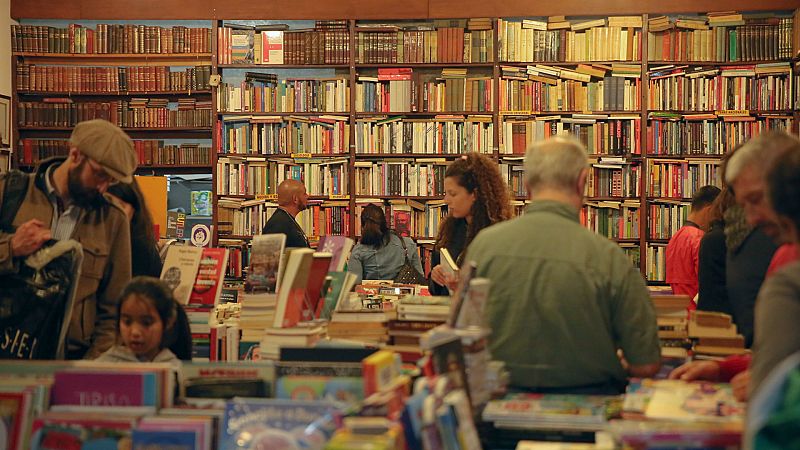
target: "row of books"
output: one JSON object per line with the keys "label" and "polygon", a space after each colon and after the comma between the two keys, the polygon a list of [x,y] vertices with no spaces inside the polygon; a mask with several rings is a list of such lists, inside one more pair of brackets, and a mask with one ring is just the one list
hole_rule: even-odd
{"label": "row of books", "polygon": [[364,161],[356,161],[354,171],[355,184],[354,191],[355,195],[372,196],[444,196],[444,176],[448,163],[443,159],[422,160],[404,160]]}
{"label": "row of books", "polygon": [[95,29],[74,23],[65,28],[61,28],[39,25],[13,25],[11,29],[11,43],[13,52],[91,54],[152,54],[211,53],[211,28],[193,28],[182,26],[164,27],[136,24],[97,24]]}
{"label": "row of books", "polygon": [[217,161],[217,168],[216,191],[217,195],[258,195],[275,193],[278,185],[285,179],[296,179],[304,182],[309,195],[316,196],[343,196],[348,194],[349,177],[348,179],[349,165],[347,159],[311,159],[296,161],[288,159],[259,160],[231,157],[219,157]]}
{"label": "row of books", "polygon": [[347,78],[317,79],[292,79],[278,80],[276,76],[263,77],[268,74],[248,75],[238,84],[221,83],[217,89],[217,111],[223,112],[347,112],[349,108],[350,91]]}
{"label": "row of books", "polygon": [[724,66],[719,68],[699,67],[690,70],[684,67],[662,69],[651,71],[648,92],[648,110],[684,111],[750,110],[759,111],[791,110],[793,100],[791,80],[791,66],[787,63],[771,63],[769,64],[742,66]]}
{"label": "row of books", "polygon": [[[264,226],[276,209],[278,204],[261,200],[245,200],[222,197],[218,203],[218,232],[221,239],[229,236],[246,237],[260,234]],[[349,201],[327,201],[320,203],[311,203],[308,208],[299,214],[296,219],[309,238],[316,238],[328,235],[350,235],[350,208]]]}
{"label": "row of books", "polygon": [[466,69],[444,69],[441,78],[437,76],[417,76],[412,78],[411,69],[387,69],[391,70],[406,70],[405,74],[400,74],[389,80],[382,79],[381,69],[380,68],[377,77],[359,76],[356,88],[356,112],[392,113],[413,111],[426,112],[460,112],[464,111],[481,112],[491,112],[494,103],[493,84],[491,77],[468,77]]}
{"label": "row of books", "polygon": [[646,266],[645,271],[646,279],[651,282],[662,282],[666,281],[666,243],[662,244],[656,244],[648,243],[646,250]]}
{"label": "row of books", "polygon": [[687,219],[690,208],[690,204],[677,202],[649,203],[648,220],[648,239],[668,240],[677,232]]}
{"label": "row of books", "polygon": [[721,155],[727,153],[753,137],[766,131],[778,129],[791,130],[793,121],[791,115],[751,115],[745,110],[736,115],[696,114],[650,113],[651,120],[647,130],[647,154],[652,155]]}
{"label": "row of books", "polygon": [[641,60],[641,17],[636,16],[631,19],[634,26],[606,26],[606,19],[600,19],[584,22],[592,27],[579,29],[574,26],[571,30],[563,29],[558,30],[536,29],[542,27],[531,21],[498,19],[499,58],[501,62],[530,62],[535,61],[558,62],[581,61],[634,61]]}
{"label": "row of books", "polygon": [[639,116],[619,114],[606,115],[602,114],[571,114],[571,117],[551,115],[526,118],[508,118],[502,122],[500,154],[517,154],[524,155],[527,148],[535,142],[564,133],[568,133],[574,136],[584,144],[590,154],[619,155],[641,154],[639,141],[641,121]]}
{"label": "row of books", "polygon": [[[138,159],[138,165],[211,165],[211,151],[210,147],[197,144],[185,143],[176,145],[166,144],[161,140],[133,140],[134,146]],[[19,141],[19,152],[17,162],[22,165],[33,165],[44,159],[55,156],[67,156],[69,149],[69,144],[67,140],[61,139],[38,139],[24,138]]]}
{"label": "row of books", "polygon": [[228,116],[216,122],[218,152],[229,154],[248,154],[252,155],[291,154],[307,153],[312,154],[338,154],[347,153],[349,146],[349,136],[350,128],[347,117],[337,116],[302,117],[298,116],[281,117],[241,115],[237,116]]}
{"label": "row of books", "polygon": [[591,169],[588,173],[586,184],[586,195],[589,197],[638,197],[641,177],[641,165],[636,164],[607,163],[602,161],[593,164]]}
{"label": "row of books", "polygon": [[648,58],[652,61],[763,61],[788,58],[792,58],[793,17],[772,17],[770,18],[746,18],[720,26],[700,24],[696,25],[697,29],[677,29],[648,34]]}
{"label": "row of books", "polygon": [[426,154],[457,154],[469,152],[491,153],[494,148],[494,128],[491,116],[459,116],[441,115],[432,119],[412,119],[400,117],[357,119],[355,127],[355,153],[409,154],[413,153]]}
{"label": "row of books", "polygon": [[683,199],[690,199],[698,188],[708,185],[715,185],[720,186],[722,182],[719,161],[707,160],[660,160],[648,159],[648,180],[645,187],[648,196]]}
{"label": "row of books", "polygon": [[199,66],[173,71],[171,67],[163,66],[94,67],[64,66],[44,66],[29,64],[17,64],[16,88],[18,92],[44,92],[94,93],[175,92],[205,90],[210,90],[210,66]]}
{"label": "row of books", "polygon": [[596,202],[589,201],[582,208],[580,212],[580,218],[582,225],[596,233],[611,239],[638,239],[640,230],[640,203],[636,200],[628,200],[621,202],[612,202],[608,201]]}
{"label": "row of books", "polygon": [[284,25],[270,25],[251,27],[232,24],[226,24],[218,29],[217,40],[218,44],[217,59],[218,64],[298,65],[315,64],[347,64],[350,58],[350,38],[346,24],[341,28],[320,28],[318,20],[314,30],[290,30]]}
{"label": "row of books", "polygon": [[491,30],[471,31],[455,27],[439,27],[423,26],[421,30],[398,30],[394,27],[386,27],[377,31],[360,31],[357,27],[356,42],[356,62],[362,64],[434,63],[484,63],[493,61],[493,34]]}
{"label": "row of books", "polygon": [[526,75],[525,81],[506,76],[507,70],[503,68],[503,77],[500,81],[500,112],[509,112],[528,111],[532,112],[565,111],[596,112],[607,111],[638,111],[640,107],[641,91],[640,80],[608,76],[597,81],[585,82],[569,80],[543,78],[537,75]]}
{"label": "row of books", "polygon": [[22,127],[71,127],[79,122],[98,118],[107,120],[123,128],[172,128],[176,127],[199,128],[211,128],[212,120],[210,102],[197,102],[192,99],[183,99],[176,105],[170,106],[165,99],[132,99],[130,101],[92,102],[73,103],[70,99],[52,99],[56,102],[17,102],[17,124]]}

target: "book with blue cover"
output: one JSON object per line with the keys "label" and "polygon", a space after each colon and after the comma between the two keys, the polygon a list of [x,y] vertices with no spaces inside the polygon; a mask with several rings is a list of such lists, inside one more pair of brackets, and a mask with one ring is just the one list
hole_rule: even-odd
{"label": "book with blue cover", "polygon": [[341,412],[337,404],[332,402],[267,399],[234,398],[226,403],[225,412],[219,435],[219,450],[253,450],[258,449],[309,450],[322,449],[331,437],[341,421]]}
{"label": "book with blue cover", "polygon": [[194,431],[166,430],[143,430],[135,429],[132,433],[132,450],[149,450],[153,449],[166,450],[193,450],[198,447],[197,436]]}

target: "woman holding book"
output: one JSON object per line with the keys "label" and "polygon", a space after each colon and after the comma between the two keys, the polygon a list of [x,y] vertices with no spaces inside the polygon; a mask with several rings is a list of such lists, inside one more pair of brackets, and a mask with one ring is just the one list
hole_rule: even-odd
{"label": "woman holding book", "polygon": [[457,266],[461,266],[464,251],[479,232],[487,227],[511,218],[511,208],[508,185],[501,176],[497,163],[486,156],[478,153],[469,153],[456,160],[447,168],[444,181],[445,195],[444,199],[448,207],[448,217],[441,223],[431,262],[432,269],[430,274],[429,287],[432,295],[448,295],[448,287],[453,285],[456,280],[455,274],[442,264],[440,252],[445,248]]}
{"label": "woman holding book", "polygon": [[422,268],[419,255],[414,241],[407,237],[401,237],[388,228],[384,211],[381,207],[369,203],[362,211],[361,216],[362,235],[358,244],[353,248],[348,263],[348,271],[357,275],[359,284],[363,279],[386,280],[391,280],[395,279],[406,261],[406,254],[412,266],[422,275]]}

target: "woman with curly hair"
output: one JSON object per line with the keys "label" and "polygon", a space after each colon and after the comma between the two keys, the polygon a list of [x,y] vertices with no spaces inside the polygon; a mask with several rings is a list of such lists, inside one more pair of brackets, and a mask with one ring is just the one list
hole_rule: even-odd
{"label": "woman with curly hair", "polygon": [[488,157],[478,153],[469,153],[454,161],[447,169],[444,181],[445,196],[444,200],[448,207],[448,217],[441,223],[432,259],[429,285],[432,295],[448,295],[447,285],[455,281],[440,264],[440,250],[446,248],[456,263],[460,267],[463,252],[478,233],[484,228],[511,218],[512,213],[508,186],[501,176],[497,163]]}

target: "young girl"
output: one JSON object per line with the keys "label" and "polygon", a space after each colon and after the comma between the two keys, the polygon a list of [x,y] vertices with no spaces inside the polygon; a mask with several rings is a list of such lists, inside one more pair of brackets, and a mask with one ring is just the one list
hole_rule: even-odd
{"label": "young girl", "polygon": [[181,360],[191,360],[191,337],[187,316],[182,306],[177,303],[168,287],[159,279],[141,275],[132,279],[124,289],[119,303],[118,318],[118,336],[122,343],[113,347],[99,357],[97,361],[128,362],[177,362]]}

